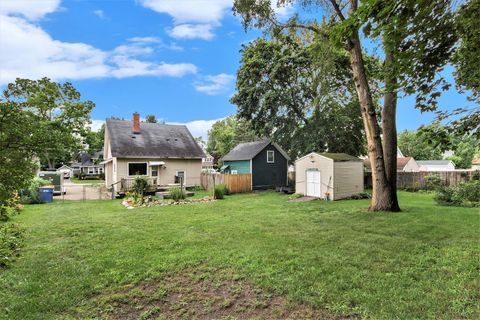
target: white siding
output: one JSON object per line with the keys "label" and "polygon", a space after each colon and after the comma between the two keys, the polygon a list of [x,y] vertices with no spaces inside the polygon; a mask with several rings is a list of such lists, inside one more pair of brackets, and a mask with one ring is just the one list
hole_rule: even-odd
{"label": "white siding", "polygon": [[[117,158],[117,166],[116,181],[119,181],[123,178],[128,178],[128,163],[133,162],[140,162],[161,161],[165,161],[165,166],[160,169],[159,172],[158,183],[161,185],[173,184],[175,176],[177,171],[185,171],[186,179],[186,185],[191,186],[200,185],[200,178],[202,167],[202,159],[173,159],[151,158]],[[148,167],[148,175],[151,175],[150,167]]]}
{"label": "white siding", "polygon": [[321,156],[315,153],[311,153],[311,154],[299,159],[295,163],[295,192],[301,194],[306,194],[306,171],[310,169],[318,169],[321,173],[321,198],[325,197],[325,193],[329,192],[331,198],[334,192],[333,187],[333,160]]}
{"label": "white siding", "polygon": [[364,181],[363,166],[363,162],[357,161],[347,161],[343,162],[335,162],[334,169],[334,194],[333,200],[336,200],[349,197],[354,194],[359,193],[364,191]]}

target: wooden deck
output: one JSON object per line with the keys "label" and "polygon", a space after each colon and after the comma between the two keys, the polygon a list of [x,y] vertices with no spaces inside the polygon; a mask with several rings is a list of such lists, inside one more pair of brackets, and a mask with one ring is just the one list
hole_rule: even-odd
{"label": "wooden deck", "polygon": [[[160,185],[156,183],[156,179],[152,178],[148,178],[148,183],[147,192],[164,192],[168,193],[169,189],[173,188],[174,187],[180,187],[180,184],[176,184]],[[129,179],[122,178],[117,191],[118,194],[122,195],[130,191],[132,191],[134,182],[134,178],[127,178]]]}

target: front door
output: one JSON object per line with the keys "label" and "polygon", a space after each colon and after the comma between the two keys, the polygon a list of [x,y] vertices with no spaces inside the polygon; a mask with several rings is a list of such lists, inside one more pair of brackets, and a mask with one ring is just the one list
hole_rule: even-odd
{"label": "front door", "polygon": [[316,171],[308,170],[310,171],[306,171],[306,196],[310,196],[320,198],[320,196],[321,198],[320,171]]}

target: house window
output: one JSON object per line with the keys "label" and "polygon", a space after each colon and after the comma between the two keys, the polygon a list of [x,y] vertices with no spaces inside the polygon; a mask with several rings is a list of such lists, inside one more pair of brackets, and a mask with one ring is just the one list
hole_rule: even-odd
{"label": "house window", "polygon": [[142,175],[147,175],[147,163],[129,163],[128,166],[128,174],[129,176]]}
{"label": "house window", "polygon": [[151,176],[153,177],[157,177],[158,175],[158,166],[152,166],[151,169]]}
{"label": "house window", "polygon": [[103,173],[103,168],[101,167],[98,168],[98,173]]}
{"label": "house window", "polygon": [[180,183],[185,184],[185,171],[177,171],[175,177],[175,183]]}
{"label": "house window", "polygon": [[88,174],[94,174],[95,172],[94,171],[94,167],[88,167]]}
{"label": "house window", "polygon": [[274,163],[274,151],[272,150],[268,150],[267,153],[267,163]]}

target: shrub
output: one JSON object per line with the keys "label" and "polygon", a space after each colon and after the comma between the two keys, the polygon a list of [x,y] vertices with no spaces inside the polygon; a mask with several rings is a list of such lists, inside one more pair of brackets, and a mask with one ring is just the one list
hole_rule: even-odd
{"label": "shrub", "polygon": [[171,198],[175,201],[178,201],[186,198],[186,194],[184,190],[180,187],[174,187],[170,189],[170,194]]}
{"label": "shrub", "polygon": [[20,198],[20,202],[24,204],[36,204],[41,203],[38,188],[51,184],[49,181],[42,179],[38,177],[34,177],[36,178],[33,178],[29,186],[26,190],[22,190]]}
{"label": "shrub", "polygon": [[99,173],[98,178],[101,180],[105,180],[105,173]]}
{"label": "shrub", "polygon": [[228,187],[224,184],[217,184],[219,185],[215,185],[214,192],[214,198],[217,199],[224,199],[224,196],[229,194],[229,192]]}
{"label": "shrub", "polygon": [[469,207],[480,207],[480,181],[476,180],[472,180],[467,182],[462,183],[455,187],[441,187],[437,189],[435,197],[436,202],[442,205],[464,206]]}
{"label": "shrub", "polygon": [[143,202],[143,198],[144,194],[148,187],[148,178],[144,176],[136,176],[133,183],[132,190],[133,191],[135,200],[139,200],[137,199],[140,198],[142,204]]}
{"label": "shrub", "polygon": [[216,185],[216,187],[221,189],[224,195],[229,195],[230,193],[228,188],[227,185],[222,183],[223,184],[220,184]]}
{"label": "shrub", "polygon": [[425,189],[433,191],[438,189],[439,188],[444,185],[444,183],[441,178],[437,175],[428,175],[430,176],[426,176],[424,180],[425,182]]}
{"label": "shrub", "polygon": [[371,195],[369,193],[365,192],[362,192],[351,195],[350,197],[346,198],[348,200],[353,200],[370,199],[371,197]]}
{"label": "shrub", "polygon": [[20,247],[23,241],[23,230],[16,224],[9,223],[0,224],[0,268],[9,266],[16,256],[18,256]]}

